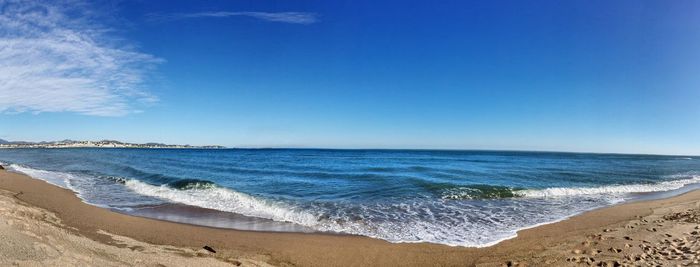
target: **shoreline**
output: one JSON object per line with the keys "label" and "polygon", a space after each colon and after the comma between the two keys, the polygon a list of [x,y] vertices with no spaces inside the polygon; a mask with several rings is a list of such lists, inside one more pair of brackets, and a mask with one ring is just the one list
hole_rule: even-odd
{"label": "shoreline", "polygon": [[[86,204],[71,191],[22,174],[0,171],[0,189],[14,193],[16,199],[31,206],[47,210],[60,219],[61,225],[75,235],[83,236],[107,245],[116,245],[114,236],[122,236],[157,246],[171,246],[198,251],[205,245],[215,248],[218,253],[198,252],[194,256],[204,259],[216,258],[223,262],[235,261],[247,265],[268,264],[286,266],[430,265],[459,266],[468,265],[498,266],[509,263],[527,263],[531,265],[574,265],[584,257],[598,260],[623,261],[642,248],[633,247],[630,240],[618,237],[603,238],[623,231],[628,235],[652,243],[657,239],[663,240],[662,227],[654,232],[628,227],[646,217],[653,216],[661,210],[681,211],[690,208],[700,209],[700,191],[696,190],[669,198],[630,202],[584,212],[559,221],[536,226],[518,231],[517,236],[487,247],[469,248],[426,243],[393,243],[369,237],[328,233],[266,232],[226,229],[165,221],[129,215]],[[672,235],[689,230],[684,223],[667,225]],[[598,246],[620,247],[621,252],[582,248],[586,243]]]}
{"label": "shoreline", "polygon": [[[217,229],[224,229],[244,231],[269,232],[273,233],[278,232],[305,233],[325,233],[311,228],[289,222],[281,222],[268,219],[248,216],[240,214],[222,211],[184,204],[178,203],[166,203],[161,205],[143,207],[131,210],[122,210],[106,208],[112,211],[130,216],[134,216],[197,226],[209,227]],[[343,233],[336,233],[339,235],[348,235]],[[328,234],[337,234],[335,233],[326,233]]]}
{"label": "shoreline", "polygon": [[326,235],[353,236],[367,237],[397,244],[429,244],[469,248],[484,248],[493,246],[506,240],[516,238],[521,231],[555,223],[592,211],[622,204],[648,200],[655,200],[673,197],[695,190],[700,189],[700,184],[689,184],[681,188],[664,191],[636,192],[631,194],[629,199],[616,201],[607,205],[580,210],[560,218],[521,227],[513,230],[512,235],[493,241],[476,245],[462,245],[458,244],[424,241],[388,240],[374,236],[343,232],[323,231],[291,222],[283,221],[276,221],[269,219],[249,216],[237,213],[224,211],[174,202],[131,209],[125,209],[113,208],[107,205],[101,205],[92,203],[80,196],[81,193],[69,185],[34,177],[22,171],[10,168],[9,171],[30,177],[73,192],[83,203],[126,215],[196,226],[227,230],[248,231],[274,233],[284,232],[289,233],[312,233]]}

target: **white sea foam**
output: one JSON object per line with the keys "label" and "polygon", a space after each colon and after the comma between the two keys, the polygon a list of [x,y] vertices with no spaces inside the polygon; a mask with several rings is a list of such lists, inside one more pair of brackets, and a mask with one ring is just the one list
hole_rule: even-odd
{"label": "white sea foam", "polygon": [[[393,204],[380,204],[360,207],[353,214],[345,213],[335,214],[323,219],[311,213],[286,204],[269,201],[219,186],[178,189],[165,185],[158,186],[131,179],[125,182],[126,186],[137,193],[179,203],[251,216],[295,223],[321,231],[361,235],[385,240],[396,243],[426,242],[439,243],[454,246],[480,247],[488,246],[513,237],[517,229],[510,226],[496,227],[463,217],[455,218],[453,222],[438,221],[416,214],[416,212],[424,212],[434,208],[437,202],[424,202]],[[371,221],[374,216],[394,218],[390,220]],[[342,210],[346,208],[341,205],[331,210]],[[512,223],[522,223],[518,220],[506,220]],[[455,224],[469,227],[455,228]],[[399,208],[405,212],[397,213]],[[484,233],[491,233],[486,237]]]}
{"label": "white sea foam", "polygon": [[[105,208],[128,210],[124,205],[129,205],[158,204],[151,201],[140,199],[134,199],[139,197],[136,194],[126,195],[119,191],[113,191],[114,187],[106,188],[95,188],[94,181],[95,177],[86,176],[63,172],[35,169],[27,166],[16,164],[10,164],[6,166],[8,170],[25,174],[33,178],[38,179],[59,187],[71,190],[84,202],[88,204]],[[111,201],[119,198],[120,205],[113,205]],[[109,194],[109,197],[105,197],[105,194]],[[128,201],[132,199],[135,201]]]}
{"label": "white sea foam", "polygon": [[229,189],[216,186],[201,188],[196,188],[181,190],[172,188],[166,185],[157,186],[148,184],[137,180],[130,179],[125,182],[125,185],[136,193],[184,204],[240,214],[248,216],[263,218],[279,221],[291,222],[307,226],[313,226],[318,222],[317,218],[311,214],[303,211],[298,210],[280,203],[265,200]]}
{"label": "white sea foam", "polygon": [[[138,180],[126,179],[123,187],[119,184],[114,184],[135,195],[145,196],[162,200],[250,216],[295,223],[320,230],[362,235],[399,243],[408,242],[430,242],[454,246],[481,247],[490,246],[516,236],[517,231],[543,224],[552,223],[588,210],[612,204],[623,199],[626,193],[666,191],[678,189],[686,185],[700,182],[700,175],[683,175],[665,177],[671,180],[653,184],[639,184],[590,187],[553,188],[515,191],[522,198],[508,198],[486,205],[466,201],[438,199],[396,203],[370,203],[357,206],[348,206],[342,203],[334,203],[330,206],[308,206],[304,209],[288,203],[283,203],[254,196],[219,186],[199,186],[177,189],[167,185],[151,185]],[[96,178],[67,173],[33,169],[22,165],[10,164],[7,169],[19,172],[80,193],[71,186],[78,182]],[[77,186],[90,196],[111,195],[114,191],[96,191],[87,184],[82,187],[79,182]],[[594,202],[581,202],[579,196],[587,197],[593,195]]]}
{"label": "white sea foam", "polygon": [[[156,186],[132,179],[125,180],[125,186],[138,194],[153,197],[184,204],[240,214],[249,216],[296,223],[301,225],[312,226],[319,222],[314,215],[303,211],[299,211],[285,205],[261,199],[229,189],[216,186],[206,187],[199,187],[182,190],[172,188],[166,185]],[[76,175],[63,172],[59,172],[36,169],[17,164],[9,164],[8,170],[22,173],[34,178],[42,180],[54,185],[74,191],[80,196],[82,192],[73,186],[73,181],[81,178]]]}
{"label": "white sea foam", "polygon": [[691,178],[685,179],[665,181],[660,183],[650,184],[608,185],[610,186],[590,187],[572,187],[550,188],[543,189],[521,190],[513,192],[517,195],[528,197],[536,197],[543,198],[552,197],[573,196],[586,195],[609,194],[639,193],[669,191],[679,189],[689,184],[700,183],[700,176],[696,175]]}
{"label": "white sea foam", "polygon": [[31,177],[45,181],[49,183],[63,188],[70,189],[74,191],[70,186],[70,181],[76,177],[68,173],[48,171],[44,170],[35,169],[25,166],[17,164],[11,164],[8,166],[8,170],[23,173]]}

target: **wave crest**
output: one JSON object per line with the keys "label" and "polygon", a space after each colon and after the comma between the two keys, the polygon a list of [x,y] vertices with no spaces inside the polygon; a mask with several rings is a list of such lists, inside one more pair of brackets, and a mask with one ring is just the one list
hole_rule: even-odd
{"label": "wave crest", "polygon": [[[594,187],[556,187],[541,189],[523,189],[501,186],[479,185],[456,186],[447,188],[440,190],[440,198],[448,200],[485,199],[517,198],[519,197],[540,198],[563,197],[571,196],[594,195],[610,195],[615,194],[638,193],[658,192],[675,190],[691,184],[700,183],[700,175],[692,175],[691,178],[672,180],[656,183],[644,184],[610,185]],[[679,178],[677,175],[672,178]]]}
{"label": "wave crest", "polygon": [[586,195],[609,194],[639,193],[669,191],[679,189],[689,184],[700,183],[700,176],[693,176],[692,178],[668,181],[652,184],[641,184],[619,185],[615,185],[595,187],[569,187],[555,188],[537,189],[519,190],[514,192],[514,194],[524,197],[532,197],[541,198],[554,197],[573,196]]}
{"label": "wave crest", "polygon": [[193,179],[182,179],[184,180],[180,180],[173,182],[171,182],[167,184],[169,187],[181,190],[200,189],[210,189],[215,187],[216,185],[215,183],[207,180]]}
{"label": "wave crest", "polygon": [[226,188],[220,187],[211,182],[200,180],[184,180],[179,188],[174,188],[169,185],[156,186],[145,183],[138,180],[130,179],[125,182],[125,185],[136,193],[184,204],[228,212],[236,213],[248,216],[270,219],[276,221],[291,222],[306,226],[312,226],[318,223],[317,217],[309,213],[281,203],[260,199],[253,196]]}
{"label": "wave crest", "polygon": [[510,198],[520,196],[514,193],[518,191],[510,187],[501,186],[479,185],[470,185],[468,186],[462,186],[444,189],[441,193],[441,198],[444,199],[460,200],[461,199],[491,199]]}

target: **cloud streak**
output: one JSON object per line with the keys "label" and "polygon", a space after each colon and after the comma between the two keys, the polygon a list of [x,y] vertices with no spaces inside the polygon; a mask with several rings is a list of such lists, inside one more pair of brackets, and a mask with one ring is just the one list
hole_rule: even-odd
{"label": "cloud streak", "polygon": [[312,24],[318,22],[318,17],[315,13],[299,12],[232,12],[220,11],[218,12],[181,13],[171,14],[152,14],[150,19],[158,21],[176,20],[200,18],[214,18],[237,17],[250,17],[265,21],[298,24]]}
{"label": "cloud streak", "polygon": [[86,9],[86,5],[74,1],[68,2],[44,2],[0,0],[0,112],[5,113],[30,112],[34,113],[51,112],[70,112],[88,115],[103,116],[122,116],[139,111],[136,106],[156,102],[157,98],[146,91],[143,86],[148,74],[161,60],[153,56],[136,51],[113,36],[114,30],[99,24],[98,19]]}

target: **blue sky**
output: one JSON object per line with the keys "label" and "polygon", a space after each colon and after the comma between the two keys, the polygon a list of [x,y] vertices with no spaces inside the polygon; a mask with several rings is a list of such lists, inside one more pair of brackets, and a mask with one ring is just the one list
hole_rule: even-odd
{"label": "blue sky", "polygon": [[700,155],[700,1],[438,1],[255,1],[127,1],[87,4],[23,1],[16,3],[1,1],[0,34],[0,83],[0,138],[12,140],[113,139],[135,142],[214,144],[239,147],[417,148],[546,150]]}

